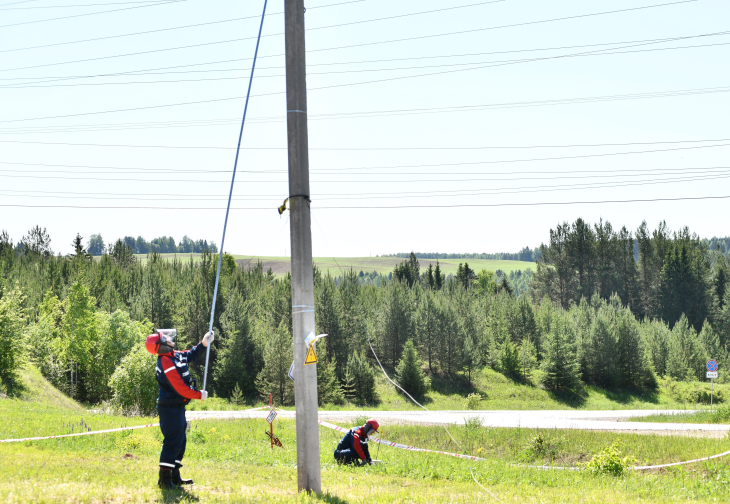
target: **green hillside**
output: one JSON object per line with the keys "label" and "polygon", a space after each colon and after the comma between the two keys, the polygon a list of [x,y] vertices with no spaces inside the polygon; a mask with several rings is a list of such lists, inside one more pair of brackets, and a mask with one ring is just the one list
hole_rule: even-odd
{"label": "green hillside", "polygon": [[[331,275],[337,276],[351,268],[357,272],[362,271],[368,273],[374,271],[384,274],[392,272],[395,266],[405,259],[392,257],[315,257],[313,262],[323,271],[330,271]],[[523,261],[491,260],[477,259],[470,260],[456,259],[439,259],[439,263],[443,272],[447,275],[456,274],[459,263],[468,262],[471,269],[478,271],[485,269],[494,271],[501,270],[507,273],[514,271],[530,269],[535,270],[535,263]],[[271,269],[276,275],[281,275],[290,271],[290,258],[278,256],[262,256],[240,255],[232,254],[238,263],[244,266],[255,265],[257,261],[261,261],[265,270]],[[177,258],[186,262],[191,258],[196,262],[200,260],[200,254],[161,254],[162,258],[169,259]],[[422,271],[430,264],[436,265],[436,259],[419,259]],[[135,255],[143,264],[147,259],[147,255]]]}

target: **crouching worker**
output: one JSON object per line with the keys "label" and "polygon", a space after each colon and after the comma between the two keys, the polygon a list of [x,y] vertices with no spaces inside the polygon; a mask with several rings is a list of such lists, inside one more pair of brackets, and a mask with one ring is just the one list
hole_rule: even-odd
{"label": "crouching worker", "polygon": [[198,391],[188,369],[188,364],[193,362],[206,353],[205,349],[214,339],[213,332],[206,333],[200,344],[194,346],[190,351],[174,351],[176,330],[160,330],[146,339],[146,349],[152,354],[157,356],[156,376],[159,388],[157,407],[160,420],[160,426],[164,439],[159,464],[159,475],[158,486],[167,489],[173,489],[185,484],[193,484],[192,480],[181,479],[180,470],[186,446],[186,428],[185,405],[193,399],[206,400],[208,395],[206,391]]}
{"label": "crouching worker", "polygon": [[351,429],[343,438],[339,443],[334,453],[334,457],[337,462],[347,464],[354,463],[357,465],[371,464],[372,460],[369,453],[368,444],[368,438],[371,432],[378,432],[379,425],[376,420],[370,419],[361,427]]}

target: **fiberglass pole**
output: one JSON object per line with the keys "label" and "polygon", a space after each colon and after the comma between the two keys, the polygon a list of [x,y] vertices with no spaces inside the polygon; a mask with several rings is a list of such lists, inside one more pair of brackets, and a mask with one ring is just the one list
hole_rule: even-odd
{"label": "fiberglass pole", "polygon": [[[264,0],[264,4],[251,71],[241,125],[240,129],[229,194],[220,249],[212,304],[209,327],[209,331],[213,330],[214,317],[221,267],[227,224],[238,162],[241,142],[253,78],[256,61],[267,4],[267,0]],[[207,380],[208,365],[210,350],[210,342],[206,348],[206,357],[204,375],[203,390],[206,390]]]}

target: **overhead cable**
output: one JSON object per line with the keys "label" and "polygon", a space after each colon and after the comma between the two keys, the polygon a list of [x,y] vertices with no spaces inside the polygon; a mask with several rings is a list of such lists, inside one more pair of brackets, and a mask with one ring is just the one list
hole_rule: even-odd
{"label": "overhead cable", "polygon": [[[4,4],[0,5],[0,11],[13,10],[29,10],[46,9],[69,8],[91,7],[98,6],[124,5],[137,4],[145,4],[149,5],[159,3],[164,0],[143,0],[141,1],[112,2],[106,3],[86,4],[57,5],[22,7],[4,7],[7,5],[14,5],[12,4]],[[17,3],[27,3],[25,2],[14,2]]]}
{"label": "overhead cable", "polygon": [[[489,55],[558,50],[632,44],[655,44],[699,38],[728,35],[730,31],[723,31],[694,35],[655,39],[648,39],[569,46],[563,46],[501,51],[494,51],[474,53],[422,56],[417,56],[405,58],[396,58],[372,60],[352,61],[325,63],[308,63],[307,67],[361,64],[430,59],[450,59],[458,57],[465,57]],[[200,63],[195,63],[165,67],[160,67],[101,74],[56,76],[34,77],[24,77],[0,78],[0,80],[30,80],[39,83],[38,79],[48,79],[44,82],[53,82],[59,80],[68,80],[133,75],[145,75],[145,72],[160,74],[175,73],[184,73],[182,72],[159,72],[157,71],[246,61],[251,58],[237,58]],[[192,70],[187,72],[213,72],[222,70],[210,69],[208,70]],[[262,69],[282,69],[281,65],[274,67],[262,67]],[[268,56],[275,57],[283,56],[283,54]],[[605,50],[613,50],[616,48],[608,48]]]}
{"label": "overhead cable", "polygon": [[81,17],[111,13],[157,6],[184,2],[188,0],[162,0],[162,1],[145,5],[121,8],[111,10],[88,13],[77,14],[61,17],[46,19],[21,22],[4,25],[0,25],[0,28],[5,28],[54,21],[63,20]]}
{"label": "overhead cable", "polygon": [[[701,175],[631,181],[609,181],[589,183],[565,184],[529,187],[524,186],[483,189],[445,191],[413,191],[405,193],[378,193],[349,195],[345,194],[321,195],[316,196],[317,201],[348,200],[346,201],[363,200],[431,198],[493,196],[524,194],[529,194],[541,192],[553,192],[586,190],[607,189],[621,187],[651,186],[712,180],[722,180],[730,178],[730,174],[726,170],[723,174]],[[270,200],[275,197],[258,195],[235,199],[248,201],[261,200]],[[9,195],[9,197],[23,198],[30,197],[40,198],[50,196],[30,196],[26,195],[16,196]],[[111,199],[134,200],[138,198],[107,198],[86,198],[90,199]],[[311,183],[317,184],[318,180]],[[204,201],[210,201],[209,197]],[[148,199],[139,198],[144,201]]]}
{"label": "overhead cable", "polygon": [[[184,79],[149,81],[134,81],[89,83],[53,84],[39,85],[39,82],[0,85],[0,89],[58,88],[63,87],[98,86],[121,85],[138,85],[206,82],[216,81],[239,80],[245,79],[245,75],[235,77],[214,77],[191,79]],[[501,60],[482,62],[452,63],[448,64],[372,69],[362,69],[316,72],[308,72],[307,76],[320,75],[337,75],[357,73],[386,72],[462,66],[469,66],[489,64],[509,64],[535,61],[534,58],[515,60]],[[590,54],[571,55],[577,57],[591,57],[666,51],[693,49],[730,45],[730,42],[664,48],[657,48],[623,51],[594,53]],[[258,78],[283,78],[286,74],[276,74],[274,75],[263,75]],[[561,59],[569,56],[559,55],[543,59]],[[144,74],[132,74],[135,76]]]}
{"label": "overhead cable", "polygon": [[[497,149],[501,150],[526,149],[608,147],[623,146],[638,146],[668,144],[701,143],[716,142],[730,142],[730,138],[714,139],[672,140],[648,142],[620,142],[593,144],[563,144],[521,145],[507,146],[503,145],[469,146],[434,146],[402,147],[310,147],[309,151],[419,151],[426,150],[430,151],[455,150],[488,150]],[[85,143],[8,140],[0,140],[1,143],[45,145],[80,146],[105,147],[143,148],[180,149],[198,149],[231,150],[236,147],[222,146],[161,145],[113,144]],[[262,147],[242,147],[243,150],[263,150],[286,151],[288,147]],[[721,147],[729,144],[699,146],[689,148]],[[638,151],[640,153],[654,151]]]}
{"label": "overhead cable", "polygon": [[[35,49],[90,42],[156,33],[169,31],[207,26],[240,21],[251,19],[258,19],[258,16],[243,17],[227,19],[159,29],[87,39],[11,49],[0,50],[0,53],[21,51]],[[311,31],[352,25],[393,19],[433,13],[504,2],[508,0],[492,0],[468,5],[454,6],[438,9],[392,16],[368,20],[363,20],[359,21],[328,26],[307,28],[307,31]],[[359,0],[355,1],[342,2],[320,6],[317,8],[331,7],[345,4],[358,3],[366,0]],[[277,33],[275,34],[263,35],[264,37],[277,36],[283,35],[283,33]],[[249,40],[257,37],[250,37],[242,39],[236,39],[233,41]],[[284,12],[269,13],[268,15],[282,15]],[[314,7],[306,7],[311,10]]]}
{"label": "overhead cable", "polygon": [[[308,116],[308,121],[389,117],[396,116],[463,112],[563,105],[595,103],[618,101],[725,93],[730,91],[730,86],[720,87],[648,92],[619,95],[610,95],[582,97],[536,101],[512,102],[425,108],[380,110],[335,113],[331,114],[313,114]],[[151,122],[141,123],[118,123],[100,124],[96,123],[79,125],[60,126],[31,126],[12,129],[0,129],[0,134],[58,133],[106,130],[164,128],[198,126],[222,126],[231,124],[238,121],[233,119],[205,119],[201,120]],[[263,116],[249,119],[250,123],[282,122],[286,119],[281,116]]]}
{"label": "overhead cable", "polygon": [[[648,168],[630,169],[612,168],[605,170],[582,169],[572,170],[516,170],[483,173],[475,172],[455,172],[451,171],[442,173],[424,172],[420,173],[408,172],[390,172],[366,173],[370,176],[375,175],[472,175],[509,176],[513,181],[517,175],[531,175],[528,180],[539,180],[533,175],[550,175],[549,179],[568,178],[584,178],[581,174],[588,174],[592,177],[606,177],[598,174],[610,173],[610,177],[617,176],[629,176],[652,175],[659,173],[668,173],[724,170],[730,168],[725,166],[714,166],[712,167]],[[228,170],[209,170],[197,169],[187,170],[156,168],[106,166],[90,165],[72,165],[0,161],[1,165],[35,166],[69,168],[85,168],[94,169],[93,173],[103,173],[98,170],[138,171],[142,173],[169,172],[181,174],[188,173],[228,173]],[[242,173],[257,174],[286,174],[288,170],[237,170]],[[332,173],[333,168],[311,169],[310,174],[332,176],[338,173]],[[437,167],[458,165],[459,163],[448,163],[446,164],[405,166],[406,168],[428,166]],[[22,170],[0,170],[6,172],[20,171],[25,174],[34,170]],[[87,173],[83,172],[48,171],[59,173]],[[188,196],[216,196],[197,193]],[[343,168],[339,170],[357,170],[365,168]],[[362,175],[362,173],[349,173],[345,175]],[[169,195],[165,196],[186,196],[178,194]],[[20,192],[38,192],[25,190]],[[140,195],[136,191],[133,195]],[[63,194],[69,194],[65,190]]]}
{"label": "overhead cable", "polygon": [[[516,203],[468,204],[434,205],[404,205],[382,206],[335,206],[315,207],[319,210],[363,210],[392,209],[407,209],[411,208],[426,209],[462,208],[469,207],[475,208],[480,207],[486,208],[495,207],[524,207],[547,206],[560,206],[582,204],[590,205],[603,204],[646,203],[688,201],[719,200],[729,199],[730,195],[712,196],[645,199],[613,200],[588,200],[588,201]],[[223,210],[225,207],[184,207],[164,206],[160,207],[150,206],[93,206],[71,205],[44,205],[10,204],[0,203],[0,207],[33,208],[74,209],[150,210],[165,210],[169,211],[188,210],[196,211],[213,210]],[[233,210],[263,210],[271,212],[272,207],[232,207]]]}
{"label": "overhead cable", "polygon": [[[500,63],[478,66],[465,69],[448,70],[415,75],[393,77],[353,83],[339,84],[309,88],[308,91],[312,91],[378,83],[390,82],[402,80],[484,69],[492,67],[562,58],[573,57],[594,52],[600,52],[600,50],[574,54],[536,58],[529,60],[521,60],[516,62]],[[88,112],[31,118],[4,120],[0,121],[0,123],[21,122],[36,120],[57,119],[62,118],[135,111],[199,104],[204,104],[230,101],[240,99],[242,97],[229,97],[170,104],[163,104],[112,110]],[[270,92],[251,96],[263,97],[284,94],[285,90],[278,92]]]}
{"label": "overhead cable", "polygon": [[[527,22],[489,27],[438,34],[434,34],[384,41],[363,43],[353,45],[307,50],[308,53],[320,52],[394,43],[479,32],[553,22],[634,11],[696,2],[700,0],[679,0],[681,1],[609,11]],[[135,56],[167,51],[184,49],[251,40],[256,37],[240,38],[168,48],[116,55],[104,56],[79,60],[51,63],[0,70],[0,72],[13,71],[95,61],[113,58]],[[264,35],[268,36],[280,36],[284,33]],[[261,58],[279,56],[283,55],[272,55],[270,56],[261,56]],[[184,0],[169,0],[173,1],[186,1]],[[359,21],[352,24],[362,23]]]}

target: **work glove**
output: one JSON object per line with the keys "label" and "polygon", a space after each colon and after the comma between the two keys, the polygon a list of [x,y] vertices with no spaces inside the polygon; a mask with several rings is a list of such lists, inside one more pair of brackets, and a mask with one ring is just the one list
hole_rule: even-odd
{"label": "work glove", "polygon": [[368,457],[367,460],[367,464],[370,465],[372,464],[372,459]]}
{"label": "work glove", "polygon": [[203,345],[207,348],[212,341],[213,343],[214,337],[214,331],[210,331],[205,334],[205,335],[202,340]]}
{"label": "work glove", "polygon": [[208,392],[206,391],[201,391],[201,400],[204,401],[208,398]]}

